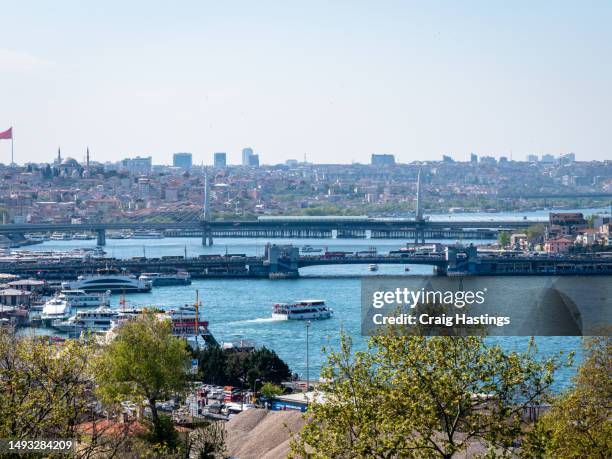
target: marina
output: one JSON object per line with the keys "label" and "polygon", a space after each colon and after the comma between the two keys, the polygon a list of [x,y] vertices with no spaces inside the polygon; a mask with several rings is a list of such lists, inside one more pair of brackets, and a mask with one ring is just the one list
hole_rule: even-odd
{"label": "marina", "polygon": [[[302,350],[306,332],[305,320],[279,320],[271,317],[271,306],[281,299],[325,297],[325,304],[335,313],[329,319],[313,321],[310,330],[311,349],[310,370],[312,375],[318,374],[325,359],[320,348],[337,349],[340,329],[351,336],[356,350],[364,350],[366,341],[360,334],[360,278],[364,276],[389,275],[406,275],[405,267],[410,267],[409,275],[430,275],[434,272],[430,265],[379,265],[379,272],[369,272],[368,264],[354,265],[345,264],[312,266],[301,269],[301,278],[289,281],[240,278],[193,279],[190,286],[154,286],[150,292],[126,294],[124,298],[121,292],[110,294],[110,308],[118,312],[117,321],[122,320],[121,315],[127,316],[140,313],[143,308],[156,308],[163,311],[176,310],[185,305],[193,305],[196,289],[200,292],[200,314],[210,334],[221,344],[247,340],[273,349],[299,374],[305,373],[305,358]],[[136,257],[141,256],[143,242],[150,257],[179,256],[185,253],[196,255],[222,256],[226,254],[262,255],[264,249],[262,241],[250,239],[220,239],[214,247],[204,247],[194,238],[171,239],[144,241],[127,239],[115,240],[105,248],[109,256]],[[312,246],[327,246],[329,251],[352,252],[369,251],[373,244],[379,253],[388,253],[398,248],[398,241],[373,241],[340,239],[334,240],[311,241]],[[545,355],[562,350],[578,350],[577,361],[580,357],[580,338],[556,337],[543,337],[537,339],[539,351]],[[43,251],[57,250],[67,251],[81,247],[95,248],[95,241],[48,241],[35,247]],[[510,349],[527,349],[528,341],[522,338],[501,338],[491,338]],[[47,326],[23,327],[19,333],[30,334],[67,335]],[[574,370],[565,368],[560,374],[559,385],[567,384]],[[278,243],[307,244],[299,240],[282,240]],[[192,323],[185,310],[182,318]]]}

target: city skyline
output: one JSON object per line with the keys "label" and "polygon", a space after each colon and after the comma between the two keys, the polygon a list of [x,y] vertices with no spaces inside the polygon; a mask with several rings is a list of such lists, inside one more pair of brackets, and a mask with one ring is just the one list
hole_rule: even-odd
{"label": "city skyline", "polygon": [[[228,164],[239,164],[242,147],[251,145],[263,164],[276,164],[292,159],[324,163],[368,163],[372,153],[394,154],[397,162],[440,159],[444,154],[465,162],[471,153],[524,160],[527,155],[576,153],[580,160],[609,160],[612,135],[607,127],[612,97],[606,86],[611,77],[612,4],[593,1],[588,9],[565,1],[551,5],[520,2],[508,5],[471,2],[469,9],[448,3],[430,4],[388,2],[374,7],[365,3],[312,3],[307,6],[236,3],[231,6],[187,1],[170,11],[162,4],[81,5],[77,2],[30,2],[5,8],[0,51],[0,130],[14,126],[15,162],[50,162],[59,144],[64,155],[82,161],[88,145],[95,161],[119,161],[127,157],[152,155],[154,164],[170,163],[173,152],[193,152],[193,165],[212,164],[214,152],[227,152]],[[10,162],[10,142],[0,142],[0,163]]]}

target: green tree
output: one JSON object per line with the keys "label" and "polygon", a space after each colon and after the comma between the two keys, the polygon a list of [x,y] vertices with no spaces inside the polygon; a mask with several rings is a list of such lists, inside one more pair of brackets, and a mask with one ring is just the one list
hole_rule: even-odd
{"label": "green tree", "polygon": [[273,350],[269,349],[264,346],[249,353],[245,362],[246,368],[246,381],[248,387],[252,387],[258,379],[262,382],[271,382],[277,384],[287,380],[291,376],[291,372],[288,366]]}
{"label": "green tree", "polygon": [[68,340],[60,346],[51,345],[43,339],[31,337],[16,337],[10,329],[2,328],[0,332],[0,438],[74,438],[76,425],[83,420],[89,409],[92,399],[89,395],[93,383],[88,362],[93,352],[93,346],[82,340]]}
{"label": "green tree", "polygon": [[120,327],[114,340],[106,346],[96,360],[96,372],[98,385],[98,392],[102,400],[108,403],[115,403],[125,400],[131,400],[137,403],[141,403],[146,400],[151,411],[153,440],[160,443],[165,443],[164,434],[168,431],[167,422],[159,416],[155,402],[169,399],[173,394],[185,392],[188,376],[187,371],[190,364],[190,356],[184,345],[184,340],[173,336],[170,321],[160,321],[153,313],[147,312],[136,319],[128,322]]}
{"label": "green tree", "polygon": [[283,388],[280,386],[266,381],[263,385],[260,390],[261,395],[268,399],[270,399],[283,394]]}
{"label": "green tree", "polygon": [[227,381],[226,371],[227,361],[227,356],[223,349],[218,346],[209,346],[209,347],[197,353],[199,377],[202,381],[208,384],[221,385],[225,385]]}
{"label": "green tree", "polygon": [[560,357],[538,362],[534,357],[534,347],[523,353],[505,352],[498,346],[488,346],[481,337],[449,337],[382,336],[371,338],[368,351],[352,354],[350,339],[342,337],[340,352],[329,353],[329,361],[321,375],[327,382],[319,386],[325,402],[313,401],[306,417],[307,423],[299,434],[292,439],[292,454],[296,456],[349,458],[354,457],[384,458],[399,457],[451,457],[476,444],[500,454],[509,450],[513,442],[523,434],[525,428],[520,415],[526,406],[544,401],[548,396],[554,372],[560,364]]}
{"label": "green tree", "polygon": [[542,224],[536,224],[528,227],[526,233],[528,240],[533,243],[542,241],[544,236],[546,232],[546,227]]}
{"label": "green tree", "polygon": [[509,233],[504,231],[499,231],[497,240],[501,248],[507,247],[510,244],[511,238]]}
{"label": "green tree", "polygon": [[585,359],[574,379],[575,386],[554,401],[551,410],[545,413],[527,439],[524,450],[524,457],[605,458],[612,457],[612,342],[609,337],[585,337]]}

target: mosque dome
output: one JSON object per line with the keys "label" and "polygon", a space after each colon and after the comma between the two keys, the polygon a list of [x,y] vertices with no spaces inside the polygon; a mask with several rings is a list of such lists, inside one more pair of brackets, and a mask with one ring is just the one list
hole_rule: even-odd
{"label": "mosque dome", "polygon": [[80,165],[74,158],[68,157],[61,162],[61,164],[62,166],[78,168]]}

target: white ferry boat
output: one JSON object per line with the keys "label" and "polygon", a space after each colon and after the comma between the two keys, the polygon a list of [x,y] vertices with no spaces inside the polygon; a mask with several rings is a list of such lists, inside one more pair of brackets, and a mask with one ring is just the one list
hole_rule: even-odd
{"label": "white ferry boat", "polygon": [[72,235],[72,239],[77,240],[91,240],[95,238],[92,234],[83,232],[84,233],[75,233]]}
{"label": "white ferry boat", "polygon": [[324,250],[321,248],[314,248],[313,246],[309,245],[305,245],[301,247],[300,251],[303,253],[320,253]]}
{"label": "white ferry boat", "polygon": [[107,232],[106,238],[109,239],[129,239],[132,237],[132,233],[128,231],[115,231],[111,230]]}
{"label": "white ferry boat", "polygon": [[65,319],[69,317],[71,308],[66,300],[57,297],[53,297],[44,304],[40,317],[42,321],[53,321],[58,319],[61,320]]}
{"label": "white ferry boat", "polygon": [[139,230],[135,230],[132,235],[133,240],[134,239],[159,239],[164,238],[164,234],[163,233],[159,231]]}
{"label": "white ferry boat", "polygon": [[75,290],[62,290],[58,296],[59,299],[66,300],[70,306],[74,308],[93,307],[110,306],[110,291],[102,292],[87,292],[81,289]]}
{"label": "white ferry boat", "polygon": [[378,271],[379,268],[377,264],[370,264],[368,268],[368,269],[370,269],[368,270],[373,272]]}
{"label": "white ferry boat", "polygon": [[310,320],[329,319],[333,314],[332,309],[325,306],[324,300],[318,300],[310,299],[296,302],[291,304],[287,303],[278,303],[273,305],[272,318],[276,319],[291,320]]}
{"label": "white ferry boat", "polygon": [[191,275],[186,271],[182,271],[180,270],[174,273],[144,273],[139,276],[139,280],[150,281],[154,287],[160,286],[185,285],[191,284]]}
{"label": "white ferry boat", "polygon": [[79,276],[76,281],[62,282],[62,289],[69,290],[83,290],[87,292],[102,292],[106,291],[127,293],[140,292],[149,292],[153,284],[149,281],[139,279],[132,275],[120,274],[115,271],[105,270],[97,274],[91,275]]}
{"label": "white ferry boat", "polygon": [[50,240],[60,240],[58,241],[65,240],[71,240],[71,236],[69,234],[60,232],[53,232],[50,237]]}
{"label": "white ferry boat", "polygon": [[75,315],[66,320],[56,320],[51,323],[51,326],[62,332],[78,334],[84,331],[98,332],[102,331],[106,331],[110,329],[113,321],[117,316],[117,312],[106,307],[99,307],[94,310],[84,311],[77,311]]}

